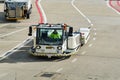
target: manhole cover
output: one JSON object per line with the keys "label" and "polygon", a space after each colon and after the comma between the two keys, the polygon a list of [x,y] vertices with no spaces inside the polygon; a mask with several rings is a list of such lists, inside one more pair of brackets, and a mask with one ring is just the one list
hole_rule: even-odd
{"label": "manhole cover", "polygon": [[101,80],[106,77],[99,75],[87,75],[87,79],[90,80],[99,80],[99,79]]}
{"label": "manhole cover", "polygon": [[54,72],[42,72],[40,73],[39,73],[33,76],[37,79],[40,80],[79,80],[79,76],[78,78],[75,77],[78,77],[71,74],[67,74]]}
{"label": "manhole cover", "polygon": [[55,75],[55,73],[52,73],[46,72],[42,74],[41,77],[51,77]]}
{"label": "manhole cover", "polygon": [[60,73],[52,72],[42,72],[37,74],[33,77],[46,77],[50,78],[56,76],[56,75],[60,75]]}
{"label": "manhole cover", "polygon": [[62,73],[50,72],[43,72],[36,74],[34,77],[38,78],[42,80],[42,79],[45,80],[67,80],[65,75],[61,74]]}

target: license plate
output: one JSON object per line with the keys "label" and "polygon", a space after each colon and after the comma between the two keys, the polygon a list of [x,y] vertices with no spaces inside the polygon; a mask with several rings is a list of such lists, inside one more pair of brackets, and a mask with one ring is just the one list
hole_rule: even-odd
{"label": "license plate", "polygon": [[46,49],[53,49],[55,47],[47,46]]}

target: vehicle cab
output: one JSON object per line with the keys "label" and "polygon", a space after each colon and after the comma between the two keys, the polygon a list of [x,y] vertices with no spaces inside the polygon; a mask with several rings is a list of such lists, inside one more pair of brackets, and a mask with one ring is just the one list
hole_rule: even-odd
{"label": "vehicle cab", "polygon": [[31,48],[29,52],[33,55],[36,56],[49,56],[47,57],[56,56],[70,56],[74,54],[75,54],[75,53],[81,45],[83,45],[88,41],[89,35],[89,30],[91,29],[87,28],[82,28],[75,32],[73,32],[73,27],[70,26],[65,24],[53,24],[43,23],[45,24],[31,25],[29,28],[29,36],[32,36],[32,34],[33,28],[35,32],[33,33],[36,35],[33,35],[33,43],[34,42],[32,47]]}
{"label": "vehicle cab", "polygon": [[[37,55],[48,55],[63,54],[67,49],[67,40],[68,36],[67,31],[68,33],[67,28],[67,26],[60,24],[42,24],[35,26],[36,28],[34,38],[34,45],[31,50],[32,54]],[[58,35],[59,33],[59,38],[52,38],[51,35],[54,31],[55,29],[57,32]]]}

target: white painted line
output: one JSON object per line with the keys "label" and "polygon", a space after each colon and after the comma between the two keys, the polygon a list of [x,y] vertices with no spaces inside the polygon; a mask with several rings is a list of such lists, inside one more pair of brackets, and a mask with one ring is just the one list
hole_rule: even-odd
{"label": "white painted line", "polygon": [[0,54],[2,51],[3,50],[0,50]]}
{"label": "white painted line", "polygon": [[3,73],[5,74],[0,74],[0,77],[3,77],[9,74],[7,73]]}
{"label": "white painted line", "polygon": [[92,29],[95,31],[96,31],[96,28]]}
{"label": "white painted line", "polygon": [[[32,39],[32,37],[27,38],[26,40],[24,40],[22,43],[19,44],[10,50],[6,52],[3,55],[0,55],[1,58],[0,58],[0,60],[3,60],[5,58],[11,55],[11,54],[13,54],[15,51],[14,51],[15,48],[17,48],[17,50],[24,46],[25,44],[29,43],[31,40],[28,41],[28,42],[26,42],[28,39]],[[44,23],[47,23],[47,19],[45,13],[44,13],[42,6],[40,5],[41,0],[39,0],[39,4],[38,5],[39,5],[42,11],[42,13],[44,18]],[[2,35],[2,36],[0,36],[1,37],[7,36],[22,31],[28,28],[25,28],[14,32],[12,32],[8,34]],[[10,52],[9,54],[6,53]],[[25,43],[26,42],[26,43]],[[6,54],[7,54],[7,55]]]}
{"label": "white painted line", "polygon": [[[10,50],[1,55],[0,55],[1,58],[0,58],[0,62],[2,60],[9,56],[12,54],[16,51],[14,49],[17,48],[16,50],[19,50],[21,48],[21,46],[25,45],[31,41],[33,39],[31,39],[32,37],[27,38],[26,40],[24,40],[22,43],[19,44]],[[31,39],[31,40],[27,41],[28,39]],[[27,42],[26,41],[27,41]],[[26,43],[25,43],[26,42]],[[9,54],[8,54],[9,53]],[[7,55],[6,55],[7,54]]]}
{"label": "white painted line", "polygon": [[56,71],[57,72],[59,72],[63,70],[63,68],[61,68]]}
{"label": "white painted line", "polygon": [[96,40],[96,38],[93,38],[93,40]]}
{"label": "white painted line", "polygon": [[10,25],[8,24],[2,24],[4,25],[0,25],[0,29],[1,28],[5,26]]}
{"label": "white painted line", "polygon": [[47,23],[47,18],[45,13],[40,3],[42,1],[40,0],[38,2],[38,4],[42,12],[44,19],[44,23]]}
{"label": "white painted line", "polygon": [[3,49],[1,49],[0,52],[1,53],[5,50]]}
{"label": "white painted line", "polygon": [[29,28],[25,28],[18,30],[7,34],[0,36],[0,38],[3,37],[8,36],[21,31],[28,29]]}
{"label": "white painted line", "polygon": [[32,47],[30,46],[22,46],[28,48],[28,47]]}
{"label": "white painted line", "polygon": [[93,26],[92,22],[91,24],[91,28]]}
{"label": "white painted line", "polygon": [[94,35],[97,35],[97,33],[94,33]]}
{"label": "white painted line", "polygon": [[74,8],[87,20],[91,27],[92,25],[93,27],[93,25],[90,19],[81,12],[74,4],[74,1],[76,0],[72,0],[71,3]]}
{"label": "white painted line", "polygon": [[86,54],[86,51],[84,51],[81,53],[82,55]]}
{"label": "white painted line", "polygon": [[77,58],[74,58],[72,61],[72,63],[76,62],[77,60]]}
{"label": "white painted line", "polygon": [[0,41],[1,42],[11,42],[9,43],[18,42],[23,42],[21,41]]}
{"label": "white painted line", "polygon": [[106,1],[107,6],[117,13],[118,14],[120,14],[120,12],[119,12],[115,9],[109,5],[109,0]]}
{"label": "white painted line", "polygon": [[93,44],[89,44],[89,47],[92,47]]}
{"label": "white painted line", "polygon": [[15,52],[24,52],[28,50],[26,50],[12,50]]}

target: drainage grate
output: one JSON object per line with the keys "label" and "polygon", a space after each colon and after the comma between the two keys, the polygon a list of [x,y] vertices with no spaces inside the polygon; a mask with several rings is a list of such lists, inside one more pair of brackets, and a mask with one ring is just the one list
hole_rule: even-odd
{"label": "drainage grate", "polygon": [[70,80],[72,79],[68,79],[68,78],[69,77],[64,74],[59,73],[55,72],[43,72],[39,73],[33,76],[40,79],[41,80]]}
{"label": "drainage grate", "polygon": [[52,78],[56,76],[61,75],[60,73],[52,72],[42,72],[37,74],[33,77],[41,77]]}
{"label": "drainage grate", "polygon": [[41,77],[52,77],[56,74],[54,73],[46,72],[42,74]]}

